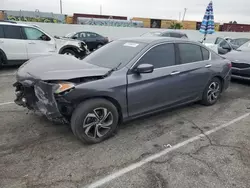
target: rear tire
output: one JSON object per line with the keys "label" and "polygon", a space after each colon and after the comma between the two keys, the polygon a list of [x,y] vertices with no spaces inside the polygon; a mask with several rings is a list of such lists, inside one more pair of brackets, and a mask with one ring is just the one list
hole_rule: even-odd
{"label": "rear tire", "polygon": [[205,89],[203,93],[203,94],[202,98],[201,103],[206,106],[210,106],[214,104],[218,101],[218,99],[220,96],[222,89],[222,84],[220,79],[216,77],[214,77],[208,84]]}
{"label": "rear tire", "polygon": [[117,109],[112,103],[104,99],[92,99],[84,102],[78,105],[74,111],[71,118],[71,128],[73,133],[77,137],[83,142],[89,144],[95,144],[103,141],[115,134],[118,124],[119,117]]}

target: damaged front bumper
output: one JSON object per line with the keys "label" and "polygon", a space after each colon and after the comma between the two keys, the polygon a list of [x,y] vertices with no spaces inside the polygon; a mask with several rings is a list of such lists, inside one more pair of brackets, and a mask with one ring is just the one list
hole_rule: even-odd
{"label": "damaged front bumper", "polygon": [[[37,111],[41,113],[46,116],[49,120],[58,122],[63,123],[68,123],[68,119],[62,113],[62,106],[60,102],[64,103],[68,103],[67,101],[63,101],[63,99],[59,97],[60,98],[56,98],[54,92],[55,84],[51,83],[49,83],[39,80],[33,81],[25,80],[27,81],[17,82],[12,85],[16,88],[15,95],[16,93],[16,98],[14,102],[18,105],[21,106],[28,108],[30,110]],[[64,105],[67,106],[71,106],[69,105]]]}

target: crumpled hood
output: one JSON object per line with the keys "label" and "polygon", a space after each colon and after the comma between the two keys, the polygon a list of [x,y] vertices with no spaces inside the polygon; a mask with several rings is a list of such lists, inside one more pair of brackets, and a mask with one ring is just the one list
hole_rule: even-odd
{"label": "crumpled hood", "polygon": [[238,51],[234,50],[226,54],[222,55],[220,55],[235,63],[246,63],[250,64],[250,52],[244,51]]}
{"label": "crumpled hood", "polygon": [[84,62],[84,60],[79,60],[76,58],[71,56],[63,55],[50,55],[48,56],[44,56],[32,59],[23,64],[18,70],[16,74],[16,77],[18,81],[25,80],[32,78],[46,81],[47,80],[67,80],[75,78],[85,77],[98,76],[103,76],[111,69],[101,67]]}

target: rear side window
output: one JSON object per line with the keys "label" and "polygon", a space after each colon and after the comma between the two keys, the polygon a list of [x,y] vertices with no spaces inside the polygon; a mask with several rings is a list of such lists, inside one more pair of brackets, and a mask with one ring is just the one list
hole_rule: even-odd
{"label": "rear side window", "polygon": [[0,25],[0,38],[4,38],[4,32],[3,27],[4,26]]}
{"label": "rear side window", "polygon": [[140,60],[137,66],[141,64],[151,64],[155,67],[153,68],[160,68],[175,65],[175,53],[174,44],[163,44],[158,46],[157,46],[148,51]]}
{"label": "rear side window", "polygon": [[4,28],[5,38],[12,39],[23,39],[21,31],[21,27],[17,26],[15,26],[5,25]]}
{"label": "rear side window", "polygon": [[202,53],[201,50],[200,46],[193,44],[178,44],[180,56],[181,64],[191,63],[194,62],[203,61]]}
{"label": "rear side window", "polygon": [[170,35],[171,37],[180,38],[181,37],[179,33],[171,33]]}
{"label": "rear side window", "polygon": [[87,33],[87,37],[90,38],[96,38],[97,36],[97,34],[93,33],[89,33],[91,32]]}
{"label": "rear side window", "polygon": [[202,47],[201,47],[203,58],[203,60],[209,60],[209,51],[206,49]]}

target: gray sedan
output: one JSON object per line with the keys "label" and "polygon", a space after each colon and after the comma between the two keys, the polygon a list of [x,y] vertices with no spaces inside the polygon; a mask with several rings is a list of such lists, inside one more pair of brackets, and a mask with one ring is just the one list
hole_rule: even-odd
{"label": "gray sedan", "polygon": [[220,43],[221,48],[225,50],[223,53],[222,50],[219,50],[219,53],[222,52],[221,55],[222,56],[226,58],[232,62],[232,78],[237,79],[239,79],[250,80],[250,42],[249,40],[240,46],[235,48],[231,43],[222,39]]}
{"label": "gray sedan", "polygon": [[212,105],[216,103],[221,93],[228,88],[231,72],[231,62],[221,57],[203,45],[202,44],[182,39],[163,37],[139,37],[116,40],[104,46],[98,50],[87,56],[84,60],[79,60],[68,56],[56,55],[42,57],[30,60],[20,67],[16,76],[16,82],[14,86],[16,89],[16,104],[20,105],[26,108],[39,111],[46,116],[49,120],[69,123],[75,136],[81,140],[88,143],[98,143],[110,137],[115,131],[120,123],[142,116],[150,114],[174,107],[198,101],[205,105]]}

